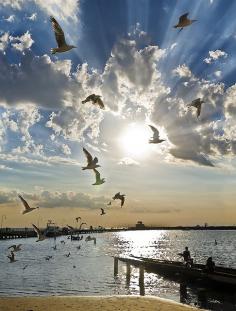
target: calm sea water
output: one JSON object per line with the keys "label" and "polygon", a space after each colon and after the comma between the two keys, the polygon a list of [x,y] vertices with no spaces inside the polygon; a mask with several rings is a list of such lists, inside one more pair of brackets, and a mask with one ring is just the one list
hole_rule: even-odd
{"label": "calm sea water", "polygon": [[[113,270],[113,255],[131,255],[162,259],[181,260],[177,253],[182,252],[185,246],[189,246],[192,257],[199,263],[205,263],[207,257],[212,256],[217,265],[221,265],[236,268],[236,231],[132,231],[126,232],[94,234],[98,242],[94,246],[93,241],[85,242],[85,238],[81,241],[71,241],[64,237],[60,237],[55,241],[51,239],[36,243],[34,239],[21,239],[0,241],[0,296],[45,295],[101,295],[124,294],[139,295],[138,274],[138,269],[132,269],[131,278],[128,285],[126,281],[126,269],[125,264],[119,264],[119,275],[114,279]],[[180,290],[180,284],[166,279],[156,274],[145,273],[145,294],[158,296],[178,301],[182,301],[192,305],[196,305],[213,310],[236,310],[236,293],[223,293],[223,290],[215,292],[206,290],[202,288],[187,287],[184,292]],[[6,256],[10,245],[22,243],[22,251],[16,253],[17,262],[11,264]],[[45,256],[52,256],[51,260],[45,261]],[[52,249],[56,242],[57,250]],[[64,256],[70,252],[70,257]],[[81,249],[76,249],[79,244]],[[24,271],[24,265],[28,265]],[[213,243],[216,239],[218,244]],[[60,243],[64,240],[65,244]]]}

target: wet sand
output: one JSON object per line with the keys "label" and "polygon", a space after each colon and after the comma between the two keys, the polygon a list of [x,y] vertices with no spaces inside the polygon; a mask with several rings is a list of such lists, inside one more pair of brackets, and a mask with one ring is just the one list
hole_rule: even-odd
{"label": "wet sand", "polygon": [[175,311],[200,310],[191,307],[173,302],[172,301],[154,297],[147,296],[143,297],[137,296],[94,296],[90,297],[86,296],[81,297],[69,296],[71,297],[57,296],[51,297],[14,297],[0,298],[0,311],[70,311],[134,311]]}

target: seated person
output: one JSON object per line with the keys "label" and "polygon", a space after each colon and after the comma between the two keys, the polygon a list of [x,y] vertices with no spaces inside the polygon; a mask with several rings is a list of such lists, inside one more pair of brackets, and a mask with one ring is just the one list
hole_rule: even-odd
{"label": "seated person", "polygon": [[206,268],[205,271],[209,273],[213,273],[215,270],[215,263],[212,259],[212,257],[209,257],[207,260],[206,264]]}

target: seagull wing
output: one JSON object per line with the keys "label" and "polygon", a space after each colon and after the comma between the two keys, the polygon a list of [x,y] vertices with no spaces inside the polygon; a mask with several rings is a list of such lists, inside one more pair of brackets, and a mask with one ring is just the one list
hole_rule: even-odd
{"label": "seagull wing", "polygon": [[32,225],[34,230],[37,234],[38,238],[41,236],[41,233],[38,227],[33,224]]}
{"label": "seagull wing", "polygon": [[123,196],[121,196],[121,206],[123,206],[125,201],[125,197]]}
{"label": "seagull wing", "polygon": [[[92,163],[93,159],[91,154],[84,148],[83,147],[83,151],[87,159],[88,165]],[[94,161],[96,159],[95,157]]]}
{"label": "seagull wing", "polygon": [[16,245],[11,245],[13,246],[8,247],[8,249],[13,248],[15,249],[16,247]]}
{"label": "seagull wing", "polygon": [[100,177],[100,173],[95,169],[92,170],[94,171],[96,178],[96,182],[99,182],[101,180]]}
{"label": "seagull wing", "polygon": [[104,209],[102,207],[101,209],[102,213],[104,213]]}
{"label": "seagull wing", "polygon": [[153,138],[156,137],[154,138],[159,138],[159,133],[158,129],[151,125],[149,125],[149,126],[153,132]]}
{"label": "seagull wing", "polygon": [[96,102],[101,109],[105,109],[104,103],[103,102],[101,98],[99,97],[98,97]]}
{"label": "seagull wing", "polygon": [[54,17],[52,15],[50,18],[52,25],[55,35],[55,37],[59,48],[60,47],[66,45],[66,43],[64,33],[61,27]]}
{"label": "seagull wing", "polygon": [[190,105],[191,106],[192,106],[197,108],[200,103],[200,100],[202,99],[198,98],[194,100],[193,100]]}
{"label": "seagull wing", "polygon": [[189,13],[187,13],[183,14],[182,16],[180,16],[179,20],[179,24],[183,23],[187,18],[187,17]]}
{"label": "seagull wing", "polygon": [[201,104],[199,104],[197,108],[197,117],[199,117],[201,112]]}
{"label": "seagull wing", "polygon": [[25,201],[21,195],[18,195],[18,196],[22,202],[26,210],[29,210],[30,208],[30,207],[26,201],[26,199]]}

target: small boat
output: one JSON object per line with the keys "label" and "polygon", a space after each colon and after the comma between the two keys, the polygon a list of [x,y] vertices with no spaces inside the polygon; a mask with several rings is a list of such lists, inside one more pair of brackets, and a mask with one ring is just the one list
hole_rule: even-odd
{"label": "small boat", "polygon": [[217,266],[215,267],[215,271],[211,273],[207,272],[205,265],[199,264],[193,264],[192,267],[188,267],[182,262],[163,260],[154,259],[139,257],[131,256],[133,257],[118,257],[120,261],[128,262],[134,266],[138,266],[142,265],[147,272],[154,272],[162,275],[180,280],[195,281],[200,282],[209,283],[209,285],[224,285],[234,287],[236,287],[236,269]]}

